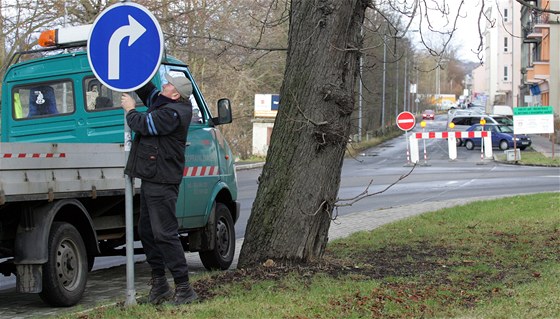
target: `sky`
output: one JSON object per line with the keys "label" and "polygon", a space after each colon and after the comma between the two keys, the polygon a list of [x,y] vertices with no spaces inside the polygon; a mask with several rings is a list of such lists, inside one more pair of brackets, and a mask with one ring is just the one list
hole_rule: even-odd
{"label": "sky", "polygon": [[[476,52],[480,43],[480,38],[478,28],[479,13],[481,6],[481,0],[464,0],[459,16],[457,20],[456,30],[451,41],[451,45],[459,49],[459,57],[464,60],[468,61],[479,62],[479,58],[475,52]],[[453,20],[449,24],[446,18],[442,14],[435,10],[429,10],[428,13],[431,22],[435,29],[442,31],[451,31]],[[433,6],[433,3],[438,2],[449,7],[449,19],[452,20],[457,14],[461,0],[424,0],[428,5]],[[436,32],[429,32],[426,21],[422,22],[423,37],[426,39],[437,39],[439,38]],[[489,0],[485,0],[488,7]],[[418,21],[416,21],[416,28],[418,28]],[[419,40],[419,35],[415,36]]]}
{"label": "sky", "polygon": [[[479,58],[477,54],[472,51],[477,51],[480,44],[480,37],[478,29],[480,6],[479,0],[466,0],[461,11],[462,14],[459,20],[457,34],[454,43],[461,46],[460,54],[462,59],[479,62]],[[458,5],[459,0],[450,0],[453,2],[452,6]]]}

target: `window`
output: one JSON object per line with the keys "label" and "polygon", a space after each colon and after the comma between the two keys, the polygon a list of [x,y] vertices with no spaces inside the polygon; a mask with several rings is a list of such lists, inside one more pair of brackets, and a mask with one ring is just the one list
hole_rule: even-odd
{"label": "window", "polygon": [[[108,88],[102,84],[96,78],[92,77],[90,78],[86,78],[84,81],[86,108],[87,111],[96,111],[109,109],[116,108],[120,106],[120,99],[121,93],[112,90]],[[139,100],[134,93],[135,98],[139,101]]]}
{"label": "window", "polygon": [[456,118],[453,118],[452,122],[456,125],[466,125],[470,126],[472,124],[470,124],[471,122],[469,117],[460,117]]}
{"label": "window", "polygon": [[[192,93],[189,99],[192,105],[192,116],[191,123],[196,123],[200,124],[205,123],[205,118],[204,109],[199,106],[203,104],[203,98],[193,86],[193,95]],[[159,70],[160,77],[163,81],[162,85],[166,83],[165,74],[168,73],[172,76],[183,76],[189,78],[187,74],[187,70],[183,67],[166,65],[162,64]]]}
{"label": "window", "polygon": [[39,83],[16,87],[12,93],[14,113],[15,119],[31,118],[51,116],[61,115],[73,113],[75,109],[74,94],[73,86],[71,81],[61,81],[57,82]]}
{"label": "window", "polygon": [[507,8],[504,8],[503,17],[504,22],[508,22],[509,18],[509,13]]}
{"label": "window", "polygon": [[510,80],[509,79],[508,74],[508,67],[506,66],[504,66],[504,71],[503,69],[504,73],[503,80],[506,81]]}
{"label": "window", "polygon": [[508,37],[504,37],[504,52],[508,52],[509,51],[508,48]]}

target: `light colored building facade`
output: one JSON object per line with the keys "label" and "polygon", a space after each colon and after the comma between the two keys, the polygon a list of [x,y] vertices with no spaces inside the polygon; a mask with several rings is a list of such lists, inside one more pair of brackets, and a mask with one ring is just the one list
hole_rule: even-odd
{"label": "light colored building facade", "polygon": [[[559,15],[532,9],[528,7],[522,7],[520,12],[521,16],[523,44],[521,54],[521,70],[522,78],[519,84],[523,98],[524,105],[533,105],[552,106],[556,115],[560,115],[560,32]],[[538,8],[554,11],[560,11],[560,1],[540,0],[527,0],[528,3]]]}
{"label": "light colored building facade", "polygon": [[[485,60],[484,67],[486,92],[486,108],[489,113],[492,109],[492,105],[505,105],[516,106],[520,105],[519,85],[521,78],[521,64],[520,60],[521,44],[521,40],[519,36],[521,28],[520,12],[521,6],[516,0],[497,0],[487,9],[486,14],[490,18],[486,25],[484,36],[485,46]],[[481,81],[477,77],[473,74],[475,81]]]}
{"label": "light colored building facade", "polygon": [[472,71],[472,86],[471,88],[472,100],[475,101],[485,100],[485,98],[488,94],[487,86],[486,79],[487,81],[486,74],[486,65],[480,65]]}

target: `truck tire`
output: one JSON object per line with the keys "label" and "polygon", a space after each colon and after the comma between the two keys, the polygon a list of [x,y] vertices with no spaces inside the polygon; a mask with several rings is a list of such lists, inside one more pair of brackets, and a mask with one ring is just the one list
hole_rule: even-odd
{"label": "truck tire", "polygon": [[229,208],[225,205],[221,203],[216,203],[216,212],[215,221],[216,219],[215,234],[216,240],[214,249],[210,251],[204,251],[198,252],[201,260],[206,269],[211,270],[218,269],[225,270],[229,268],[232,264],[235,251],[235,232],[233,220]]}
{"label": "truck tire", "polygon": [[60,222],[54,222],[49,233],[48,246],[48,261],[43,266],[43,278],[42,276],[43,290],[39,295],[43,301],[53,306],[62,306],[66,307],[74,305],[80,301],[86,285],[88,268],[87,252],[83,241],[79,233],[75,227],[68,223]]}

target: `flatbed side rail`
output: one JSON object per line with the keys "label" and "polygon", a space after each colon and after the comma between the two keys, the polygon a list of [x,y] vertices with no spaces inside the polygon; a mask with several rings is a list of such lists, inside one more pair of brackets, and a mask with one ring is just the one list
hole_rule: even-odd
{"label": "flatbed side rail", "polygon": [[[124,153],[123,146],[118,144],[54,144],[32,143],[0,143],[0,205],[12,201],[35,200],[41,200],[45,199],[51,201],[56,198],[89,197],[95,198],[102,195],[116,195],[124,193]],[[138,180],[135,185],[140,185]]]}

